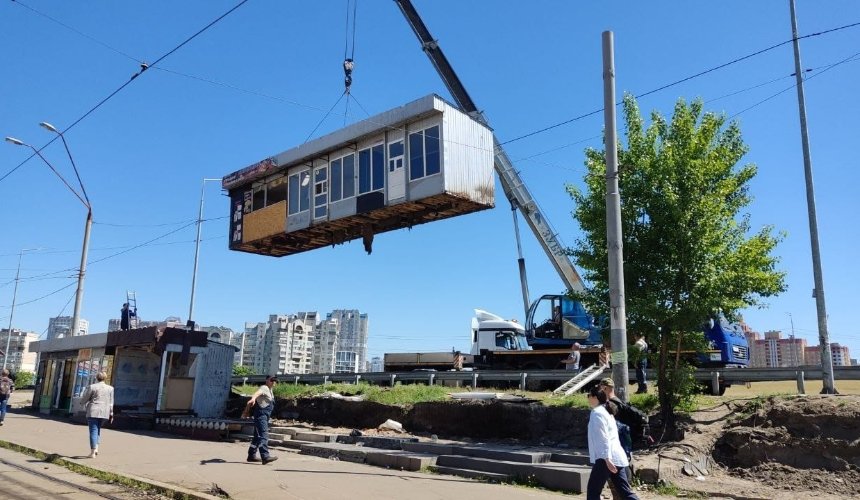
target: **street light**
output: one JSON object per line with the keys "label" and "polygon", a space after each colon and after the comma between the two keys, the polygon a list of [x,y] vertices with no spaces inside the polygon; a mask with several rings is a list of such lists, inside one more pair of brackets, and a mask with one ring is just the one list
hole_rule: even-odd
{"label": "street light", "polygon": [[83,290],[89,244],[91,228],[93,220],[92,207],[81,179],[77,168],[69,149],[63,133],[48,122],[40,122],[40,126],[53,133],[59,135],[61,139],[75,173],[85,200],[81,200],[87,209],[87,217],[85,225],[85,231],[78,277],[78,282],[72,324],[72,331],[71,336],[76,336],[79,332],[78,324],[80,319],[80,312],[83,294]]}
{"label": "street light", "polygon": [[190,303],[187,323],[189,327],[194,328],[193,315],[197,273],[198,269],[199,251],[201,236],[201,230],[203,214],[205,191],[206,182],[213,181],[221,181],[221,178],[204,178],[202,181],[200,202],[197,223],[197,231],[192,281]]}
{"label": "street light", "polygon": [[82,191],[83,197],[79,194],[40,152],[40,150],[31,145],[13,137],[6,137],[5,140],[15,145],[28,147],[33,150],[64,184],[81,202],[87,209],[87,214],[81,258],[79,269],[74,311],[71,328],[71,337],[79,333],[78,326],[83,293],[84,280],[86,269],[86,265],[91,229],[93,219],[92,208],[74,161],[62,132],[49,123],[41,121],[40,126],[60,136]]}
{"label": "street light", "polygon": [[19,253],[19,259],[16,273],[14,291],[9,320],[9,326],[7,332],[7,337],[6,348],[4,352],[3,369],[7,367],[8,356],[9,354],[12,331],[13,320],[16,302],[18,284],[20,277],[20,271],[21,263],[24,252],[31,251],[40,250],[40,248],[31,248],[29,249],[22,249]]}

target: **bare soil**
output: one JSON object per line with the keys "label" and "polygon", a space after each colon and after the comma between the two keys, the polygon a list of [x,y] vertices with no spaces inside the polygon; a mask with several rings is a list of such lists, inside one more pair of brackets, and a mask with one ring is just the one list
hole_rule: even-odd
{"label": "bare soil", "polygon": [[841,396],[780,396],[728,401],[693,414],[684,426],[684,435],[681,441],[658,446],[639,457],[640,467],[647,475],[669,481],[686,490],[701,492],[710,498],[860,498],[860,395]]}

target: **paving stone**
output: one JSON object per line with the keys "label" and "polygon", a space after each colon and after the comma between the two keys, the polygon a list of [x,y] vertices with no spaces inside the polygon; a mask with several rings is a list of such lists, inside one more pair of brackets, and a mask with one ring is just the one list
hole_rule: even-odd
{"label": "paving stone", "polygon": [[293,439],[304,441],[313,442],[327,442],[332,443],[337,441],[337,435],[333,434],[322,433],[316,432],[297,432],[293,437]]}
{"label": "paving stone", "polygon": [[398,450],[390,451],[368,451],[366,457],[366,464],[412,471],[417,471],[436,463],[437,455],[417,452],[413,452]]}

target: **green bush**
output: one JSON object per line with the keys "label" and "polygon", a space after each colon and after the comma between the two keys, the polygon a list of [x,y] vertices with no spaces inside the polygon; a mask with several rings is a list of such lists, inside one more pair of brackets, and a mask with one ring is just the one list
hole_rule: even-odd
{"label": "green bush", "polygon": [[35,378],[35,374],[33,372],[25,371],[20,371],[15,374],[15,386],[20,388],[24,387],[28,387],[34,385]]}

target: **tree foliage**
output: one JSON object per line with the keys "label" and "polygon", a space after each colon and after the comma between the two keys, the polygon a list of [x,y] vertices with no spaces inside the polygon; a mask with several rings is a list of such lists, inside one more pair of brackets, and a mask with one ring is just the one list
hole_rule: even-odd
{"label": "tree foliage", "polygon": [[[784,272],[775,269],[779,259],[772,254],[782,237],[770,225],[753,232],[746,210],[752,199],[748,187],[757,170],[753,164],[738,165],[748,149],[735,122],[726,125],[724,116],[703,111],[703,103],[698,99],[689,104],[679,98],[670,122],[656,111],[651,114],[651,124],[646,126],[633,96],[625,95],[623,107],[627,145],[619,144],[619,154],[626,311],[629,331],[645,333],[650,345],[660,345],[659,361],[661,406],[668,415],[680,401],[669,383],[677,378],[666,375],[666,369],[679,370],[682,363],[674,353],[680,349],[703,348],[702,325],[714,312],[721,311],[731,317],[743,308],[765,305],[762,300],[785,290]],[[576,205],[573,214],[584,234],[569,251],[592,286],[581,298],[595,315],[608,314],[609,300],[605,197],[606,183],[605,152],[589,148],[586,152],[585,188],[566,187]]]}
{"label": "tree foliage", "polygon": [[234,364],[232,370],[233,372],[233,376],[239,377],[250,376],[255,374],[253,369],[249,367],[237,364]]}

